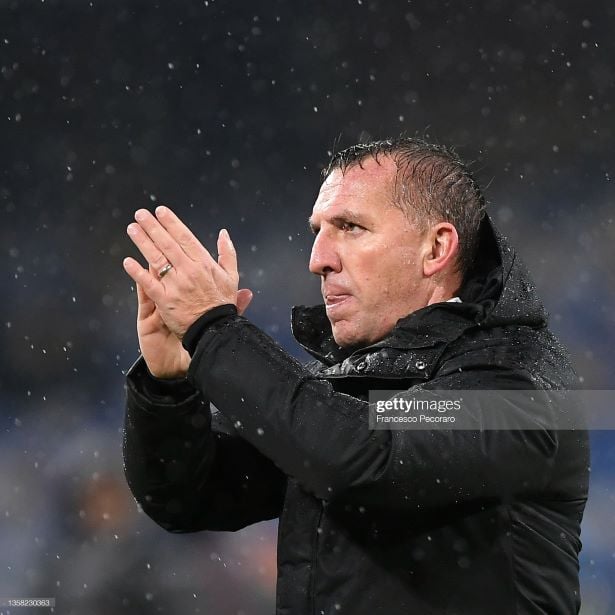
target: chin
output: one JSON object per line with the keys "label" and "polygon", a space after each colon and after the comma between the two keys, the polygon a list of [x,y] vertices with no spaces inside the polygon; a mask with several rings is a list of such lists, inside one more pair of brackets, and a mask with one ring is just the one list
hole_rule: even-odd
{"label": "chin", "polygon": [[342,325],[341,322],[348,325],[347,321],[340,321],[337,326],[332,324],[333,338],[338,345],[343,348],[351,348],[355,349],[365,347],[375,343],[385,338],[392,330],[393,326],[385,328],[381,330],[361,331],[356,328]]}
{"label": "chin", "polygon": [[359,332],[346,330],[342,327],[333,327],[333,337],[335,341],[340,347],[345,348],[359,347],[364,345],[368,345],[369,342],[365,341],[359,333]]}
{"label": "chin", "polygon": [[348,332],[340,331],[336,326],[332,327],[333,333],[333,338],[336,343],[341,347],[345,347],[350,345],[349,337],[347,333]]}

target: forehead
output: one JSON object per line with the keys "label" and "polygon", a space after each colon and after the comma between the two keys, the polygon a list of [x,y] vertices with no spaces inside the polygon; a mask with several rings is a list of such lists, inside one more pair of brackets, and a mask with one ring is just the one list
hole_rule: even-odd
{"label": "forehead", "polygon": [[338,209],[361,209],[363,213],[372,212],[376,214],[392,203],[393,187],[397,169],[395,162],[389,156],[381,156],[378,161],[370,158],[362,162],[361,166],[355,165],[345,170],[336,169],[330,174],[322,185],[315,204],[312,217],[329,214],[333,215]]}

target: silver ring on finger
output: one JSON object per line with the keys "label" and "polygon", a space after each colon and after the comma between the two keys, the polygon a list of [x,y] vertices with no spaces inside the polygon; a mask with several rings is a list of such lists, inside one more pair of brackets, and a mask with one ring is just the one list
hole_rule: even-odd
{"label": "silver ring on finger", "polygon": [[167,263],[166,265],[159,270],[158,275],[161,280],[172,268],[173,270],[173,266],[171,263]]}

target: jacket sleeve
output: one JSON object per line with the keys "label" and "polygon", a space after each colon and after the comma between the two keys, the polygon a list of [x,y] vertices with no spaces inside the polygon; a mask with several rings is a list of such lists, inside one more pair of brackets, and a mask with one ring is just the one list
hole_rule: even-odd
{"label": "jacket sleeve", "polygon": [[130,489],[145,513],[165,529],[174,532],[186,532],[202,530],[235,530],[256,522],[277,517],[281,510],[287,478],[249,442],[237,436],[233,428],[224,417],[210,408],[210,403],[186,381],[166,382],[153,378],[141,357],[127,374],[127,399],[123,447],[125,473]]}
{"label": "jacket sleeve", "polygon": [[[366,502],[389,511],[444,506],[481,498],[507,498],[514,494],[542,490],[547,482],[558,447],[557,433],[541,427],[531,431],[513,430],[499,431],[411,430],[377,431],[368,429],[368,403],[334,391],[329,382],[311,375],[265,334],[242,317],[231,315],[203,332],[192,359],[188,377],[195,387],[207,391],[214,404],[231,420],[241,425],[239,433],[286,474],[295,478],[307,490],[323,500],[339,500],[358,504]],[[515,370],[502,368],[486,370],[478,360],[473,368],[471,358],[465,357],[466,370],[460,372],[453,361],[449,370],[443,368],[429,386],[434,389],[481,388],[470,384],[480,380],[483,388],[534,388],[530,378]]]}

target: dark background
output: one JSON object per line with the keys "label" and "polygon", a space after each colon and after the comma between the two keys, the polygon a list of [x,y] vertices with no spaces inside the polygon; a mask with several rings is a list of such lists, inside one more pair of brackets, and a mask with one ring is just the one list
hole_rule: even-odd
{"label": "dark background", "polygon": [[[272,613],[275,576],[275,523],[261,524],[235,534],[168,535],[137,511],[122,476],[123,375],[139,351],[134,326],[136,297],[120,262],[135,251],[124,232],[136,208],[170,204],[212,250],[219,227],[228,227],[239,252],[243,283],[257,294],[247,315],[298,357],[303,357],[289,333],[289,305],[319,301],[317,280],[306,271],[311,239],[306,222],[319,186],[319,174],[331,151],[373,137],[416,134],[454,147],[470,161],[486,191],[492,217],[517,248],[531,270],[551,316],[552,327],[570,349],[582,383],[589,388],[610,389],[615,377],[614,249],[615,5],[605,0],[441,2],[194,1],[173,2],[0,1],[0,228],[3,280],[0,316],[2,350],[0,464],[0,597],[54,596],[60,613],[195,613],[258,615]],[[584,523],[581,570],[585,615],[615,612],[615,433],[593,432],[592,489]]]}

